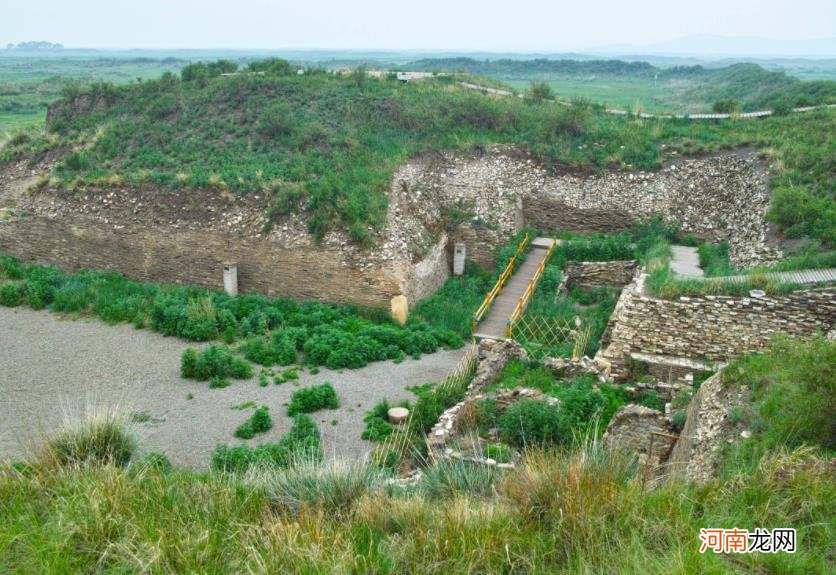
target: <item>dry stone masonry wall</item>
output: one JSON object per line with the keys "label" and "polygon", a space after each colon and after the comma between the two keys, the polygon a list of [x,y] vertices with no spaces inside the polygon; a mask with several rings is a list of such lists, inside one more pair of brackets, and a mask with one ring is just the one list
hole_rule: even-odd
{"label": "dry stone masonry wall", "polygon": [[634,260],[626,261],[592,262],[568,262],[563,269],[563,275],[561,283],[561,288],[569,289],[577,287],[625,286],[633,280],[638,263]]}
{"label": "dry stone masonry wall", "polygon": [[613,365],[613,377],[622,378],[628,376],[630,355],[636,353],[723,362],[745,353],[762,350],[774,334],[783,333],[793,336],[807,336],[832,330],[836,321],[836,290],[829,288],[800,291],[781,296],[748,297],[718,296],[681,297],[675,300],[663,300],[643,294],[646,274],[641,273],[622,293],[603,339],[605,346],[598,354]]}

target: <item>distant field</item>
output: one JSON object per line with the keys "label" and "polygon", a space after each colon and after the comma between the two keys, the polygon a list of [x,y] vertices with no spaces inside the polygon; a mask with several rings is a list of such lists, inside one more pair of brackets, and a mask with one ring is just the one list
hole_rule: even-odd
{"label": "distant field", "polygon": [[[595,77],[587,79],[550,79],[546,81],[560,99],[568,99],[579,97],[585,98],[597,103],[601,103],[617,108],[650,112],[671,112],[680,110],[682,106],[672,103],[672,88],[663,83],[644,79],[609,78]],[[507,80],[506,83],[520,91],[526,91],[530,86],[530,80]]]}
{"label": "distant field", "polygon": [[97,81],[107,81],[120,84],[156,78],[166,71],[178,71],[188,60],[164,56],[158,59],[132,56],[127,58],[123,52],[121,58],[106,52],[67,56],[57,55],[30,55],[8,54],[0,49],[0,143],[8,138],[10,134],[22,129],[39,128],[44,125],[46,109],[49,103],[59,98],[64,87],[71,82],[91,83]]}

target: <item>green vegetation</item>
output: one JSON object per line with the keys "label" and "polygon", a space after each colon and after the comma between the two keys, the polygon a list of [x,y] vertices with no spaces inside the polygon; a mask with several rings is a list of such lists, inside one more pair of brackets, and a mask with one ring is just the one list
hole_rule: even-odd
{"label": "green vegetation", "polygon": [[836,403],[833,398],[836,393],[836,344],[821,335],[802,343],[786,338],[775,339],[766,353],[745,356],[731,363],[724,371],[723,380],[725,385],[735,387],[747,396],[742,423],[752,430],[753,436],[740,444],[733,461],[739,465],[750,465],[764,455],[766,451],[781,448],[792,450],[803,446],[820,448],[831,455],[836,451]]}
{"label": "green vegetation", "polygon": [[[155,571],[390,572],[426,573],[528,571],[570,573],[585,571],[615,573],[736,573],[769,572],[817,574],[832,573],[833,509],[836,485],[830,465],[833,443],[832,387],[835,343],[821,337],[806,341],[778,341],[765,353],[740,359],[725,370],[725,382],[744,391],[744,423],[752,425],[752,437],[726,449],[720,476],[701,486],[675,479],[648,491],[634,461],[588,440],[572,448],[545,451],[529,449],[510,471],[452,461],[427,468],[417,485],[402,487],[387,485],[386,475],[374,466],[310,463],[321,456],[314,422],[298,415],[292,439],[268,446],[217,449],[211,473],[162,468],[149,459],[125,467],[86,457],[84,465],[44,458],[0,467],[0,564],[19,572]],[[796,553],[699,554],[699,529],[708,526],[744,528],[781,526],[798,529]],[[105,453],[120,452],[121,435],[108,434]],[[309,454],[301,463],[288,467],[291,452]],[[254,465],[266,465],[270,472],[239,474]]]}
{"label": "green vegetation", "polygon": [[60,431],[46,442],[42,458],[52,465],[63,466],[73,466],[103,464],[118,466],[125,466],[130,462],[136,451],[136,440],[126,428],[126,421],[114,413],[103,413],[87,419],[76,429],[67,429]]}
{"label": "green vegetation", "polygon": [[234,436],[243,439],[251,439],[257,434],[269,431],[273,425],[272,420],[269,414],[269,410],[267,406],[263,406],[256,409],[252,416],[235,430]]}
{"label": "green vegetation", "polygon": [[788,109],[794,107],[836,102],[836,82],[829,80],[802,81],[782,71],[769,71],[757,64],[739,63],[724,67],[680,66],[661,68],[646,62],[630,62],[619,60],[554,60],[550,59],[520,60],[505,59],[479,60],[468,58],[421,59],[405,68],[463,72],[502,81],[517,89],[522,89],[532,82],[543,85],[565,100],[576,97],[617,106],[632,111],[691,113],[713,111],[721,113],[767,109]]}
{"label": "green vegetation", "polygon": [[258,466],[264,468],[287,467],[298,461],[321,461],[323,456],[320,444],[320,434],[315,422],[306,415],[300,415],[295,416],[291,430],[276,443],[265,443],[254,447],[244,444],[231,447],[224,445],[218,445],[212,455],[211,466],[213,470],[218,471],[241,473],[252,467]]}
{"label": "green vegetation", "polygon": [[321,409],[335,409],[339,406],[339,402],[336,392],[331,384],[327,382],[322,384],[299,389],[292,394],[290,402],[287,409],[288,415],[292,416],[302,413],[309,413],[317,411]]}
{"label": "green vegetation", "polygon": [[199,352],[191,348],[186,348],[181,357],[181,377],[201,381],[212,380],[213,384],[209,387],[224,387],[227,385],[219,385],[215,382],[220,378],[249,379],[253,374],[252,366],[244,360],[235,356],[228,348],[218,345],[212,345]]}
{"label": "green vegetation", "polygon": [[[345,228],[356,242],[369,242],[385,220],[386,192],[394,168],[413,154],[428,149],[459,148],[499,141],[523,145],[549,166],[658,168],[663,158],[661,149],[690,153],[751,143],[774,147],[790,172],[796,163],[808,163],[816,146],[816,159],[826,158],[828,124],[832,125],[833,112],[827,111],[750,123],[693,124],[689,122],[637,122],[607,115],[580,102],[565,106],[485,96],[460,87],[443,78],[405,85],[389,80],[368,78],[359,85],[353,78],[321,73],[291,74],[282,66],[263,75],[244,74],[180,79],[170,73],[155,81],[122,87],[99,84],[70,94],[66,104],[57,111],[51,129],[63,142],[89,143],[66,157],[55,173],[68,187],[84,183],[104,186],[113,173],[129,183],[153,183],[160,186],[230,188],[244,193],[254,190],[272,193],[271,217],[301,210],[307,214],[310,230],[317,238],[336,225]],[[69,104],[82,93],[102,105],[87,113],[79,113]],[[4,148],[3,155],[9,158],[45,144],[32,141]],[[801,170],[802,179],[792,183],[819,198],[827,197],[805,185],[810,175]]]}
{"label": "green vegetation", "polygon": [[[222,337],[228,344],[242,339],[239,350],[246,358],[266,366],[295,363],[303,353],[304,361],[311,365],[325,365],[333,369],[362,367],[373,361],[402,358],[404,354],[415,357],[436,351],[440,347],[458,348],[463,345],[463,338],[443,327],[437,328],[414,318],[404,327],[396,325],[377,310],[363,310],[352,306],[296,301],[284,298],[271,299],[255,294],[233,296],[197,287],[171,286],[133,281],[115,272],[85,271],[69,274],[52,267],[22,264],[14,258],[0,256],[0,305],[15,306],[25,302],[36,310],[48,307],[53,311],[76,314],[93,314],[109,323],[129,322],[139,327],[146,326],[157,332],[193,341],[210,341]],[[183,377],[206,380],[215,375],[238,378],[249,378],[243,362],[221,346],[211,346],[212,352],[196,367],[194,353],[185,359]],[[293,372],[287,371],[288,380]]]}
{"label": "green vegetation", "polygon": [[495,405],[488,400],[477,407],[477,425],[480,431],[496,427],[502,440],[513,446],[521,448],[533,446],[575,445],[577,441],[592,435],[601,435],[617,408],[626,402],[626,396],[619,387],[598,384],[594,377],[580,377],[570,381],[558,380],[553,373],[538,363],[531,361],[514,360],[509,362],[488,390],[507,389],[522,387],[537,389],[558,400],[555,404],[540,400],[522,400],[510,406],[501,416],[497,415]]}

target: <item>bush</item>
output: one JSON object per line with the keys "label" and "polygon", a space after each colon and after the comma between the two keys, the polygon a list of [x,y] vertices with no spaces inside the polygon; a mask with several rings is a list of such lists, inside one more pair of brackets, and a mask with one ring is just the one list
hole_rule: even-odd
{"label": "bush", "polygon": [[269,414],[269,410],[266,405],[256,409],[252,416],[235,430],[234,436],[239,438],[250,439],[259,433],[263,433],[272,428],[273,424]]}
{"label": "bush", "polygon": [[327,382],[323,384],[300,389],[296,391],[291,395],[291,399],[287,409],[288,415],[293,416],[302,413],[310,413],[324,408],[335,409],[339,406],[337,395],[332,385]]}
{"label": "bush", "polygon": [[514,446],[522,448],[533,445],[558,444],[566,441],[565,434],[566,430],[563,424],[559,407],[543,401],[529,399],[520,401],[508,407],[504,413],[498,418],[497,426],[500,437],[506,442]]}
{"label": "bush", "polygon": [[181,377],[204,381],[219,378],[249,379],[253,374],[252,366],[244,360],[235,356],[227,347],[213,345],[206,348],[199,353],[190,347],[184,351],[181,357]]}
{"label": "bush", "polygon": [[12,280],[24,279],[24,269],[19,260],[15,258],[7,256],[0,256],[0,276]]}
{"label": "bush", "polygon": [[501,443],[497,443],[495,444],[489,444],[485,447],[483,455],[487,458],[491,458],[500,463],[506,463],[511,461],[512,457],[512,451],[509,446]]}
{"label": "bush", "polygon": [[[362,439],[377,442],[385,441],[397,428],[388,421],[388,412],[391,406],[387,400],[382,400],[366,413],[363,420],[366,424],[366,428],[361,434]],[[403,402],[398,405],[411,409],[409,402]]]}
{"label": "bush", "polygon": [[181,354],[181,369],[180,374],[182,378],[191,379],[196,379],[196,371],[198,355],[196,350],[192,348],[188,348]]}
{"label": "bush", "polygon": [[212,389],[225,388],[230,385],[230,381],[226,377],[217,375],[211,377],[209,384],[209,388]]}
{"label": "bush", "polygon": [[231,447],[224,445],[218,445],[212,454],[211,467],[215,470],[229,472],[244,472],[252,466],[268,467],[287,467],[295,462],[302,461],[321,461],[323,456],[320,444],[320,437],[318,429],[314,421],[305,415],[296,415],[291,430],[277,443],[261,444],[254,448],[247,445],[242,445]]}
{"label": "bush", "polygon": [[16,307],[22,303],[24,294],[24,285],[17,283],[12,283],[0,287],[0,305],[8,307]]}
{"label": "bush", "polygon": [[730,99],[722,99],[714,102],[712,106],[712,110],[714,113],[729,114],[735,113],[740,111],[740,104],[736,100]]}
{"label": "bush", "polygon": [[662,412],[664,412],[664,403],[656,390],[650,390],[641,394],[638,399],[637,403],[646,407]]}

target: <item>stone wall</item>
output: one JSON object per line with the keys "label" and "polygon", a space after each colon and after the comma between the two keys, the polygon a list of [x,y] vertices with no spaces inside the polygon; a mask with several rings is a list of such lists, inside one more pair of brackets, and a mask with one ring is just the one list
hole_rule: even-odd
{"label": "stone wall", "polygon": [[582,287],[617,286],[623,286],[629,284],[633,279],[637,265],[635,260],[627,261],[591,262],[568,262],[563,269],[562,285],[567,289],[577,286]]}
{"label": "stone wall", "polygon": [[395,231],[392,241],[411,254],[418,253],[432,243],[441,229],[447,229],[453,241],[465,241],[470,258],[483,265],[492,265],[496,247],[506,241],[524,224],[545,231],[611,232],[623,229],[637,220],[656,215],[679,224],[683,232],[707,239],[729,241],[732,263],[743,266],[775,259],[778,254],[767,245],[767,225],[763,220],[770,198],[766,166],[751,149],[698,158],[674,158],[658,172],[554,173],[520,150],[507,146],[494,146],[489,149],[465,153],[431,153],[415,158],[401,167],[395,174],[390,191],[390,228]]}
{"label": "stone wall", "polygon": [[547,231],[610,232],[625,228],[637,220],[657,214],[667,221],[676,221],[682,231],[709,240],[728,240],[730,247],[730,259],[738,266],[746,266],[777,258],[777,253],[767,245],[767,226],[763,219],[770,201],[767,169],[752,150],[742,150],[737,152],[699,158],[681,158],[670,162],[658,172],[629,172],[609,171],[599,174],[580,175],[568,174],[545,178],[541,187],[523,197],[523,219],[528,224]]}
{"label": "stone wall", "polygon": [[722,373],[718,373],[705,381],[691,400],[686,412],[686,421],[672,450],[668,462],[668,471],[671,477],[685,477],[689,480],[703,482],[709,480],[716,469],[719,451],[726,442],[736,436],[729,418],[731,408],[735,403],[733,398],[734,392],[724,387]]}
{"label": "stone wall", "polygon": [[646,274],[639,274],[636,280],[624,289],[602,340],[602,349],[598,354],[613,365],[613,377],[620,378],[628,376],[629,355],[636,353],[723,362],[745,353],[762,350],[775,333],[784,333],[794,336],[808,336],[819,332],[826,333],[831,330],[836,322],[836,288],[827,288],[801,291],[781,296],[768,296],[760,298],[724,296],[681,297],[675,300],[663,300],[643,294]]}
{"label": "stone wall", "polygon": [[663,414],[653,409],[638,404],[628,404],[620,408],[613,416],[603,437],[603,442],[606,446],[637,453],[641,464],[656,465],[662,463],[667,459],[674,441],[671,437],[671,426]]}

